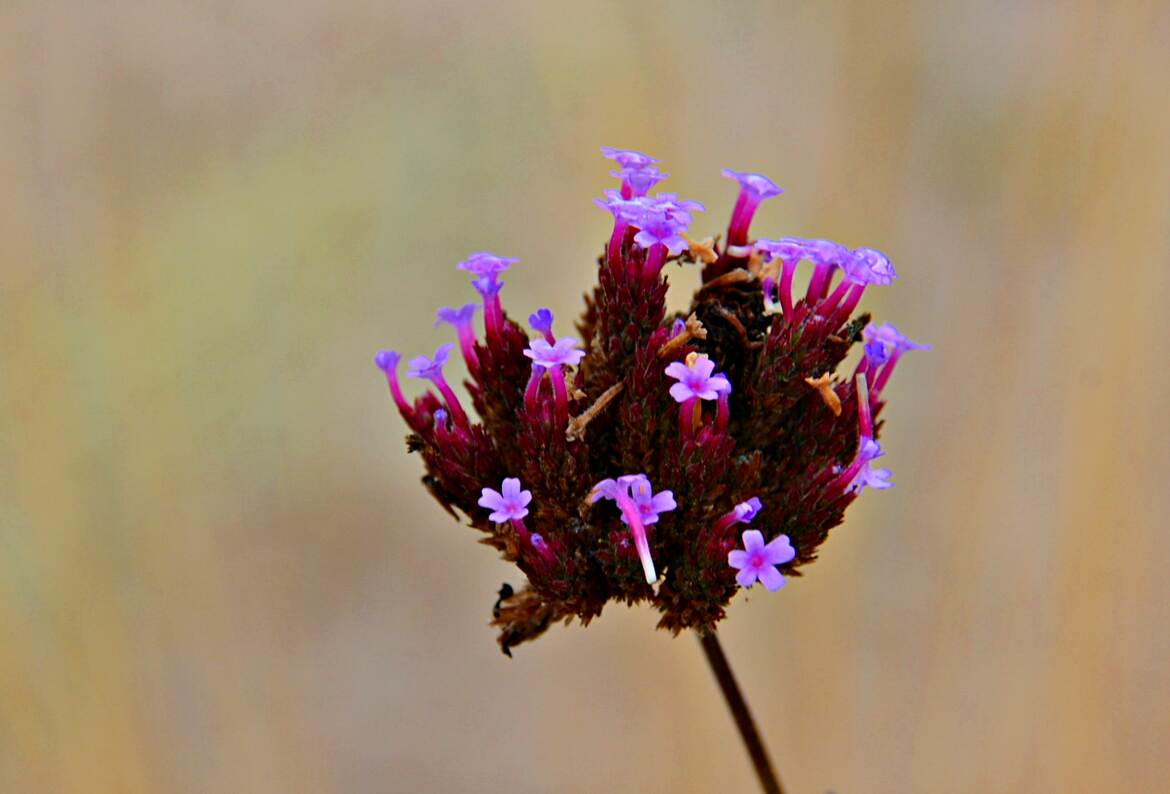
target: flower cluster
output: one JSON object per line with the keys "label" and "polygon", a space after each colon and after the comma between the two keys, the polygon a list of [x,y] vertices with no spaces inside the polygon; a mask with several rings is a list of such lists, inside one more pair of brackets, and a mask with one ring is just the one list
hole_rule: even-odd
{"label": "flower cluster", "polygon": [[[740,189],[724,241],[692,238],[687,232],[702,204],[651,190],[666,177],[654,159],[638,152],[604,148],[620,184],[596,203],[613,215],[613,230],[599,262],[598,281],[572,336],[555,334],[553,313],[543,307],[527,317],[534,339],[502,310],[500,276],[519,260],[480,251],[459,264],[482,299],[483,334],[474,329],[477,304],[439,309],[436,324],[452,325],[469,375],[466,384],[474,421],[442,373],[454,343],[410,360],[406,375],[434,386],[408,402],[398,378],[400,354],[383,350],[374,358],[410,431],[406,445],[423,457],[426,487],[450,514],[462,515],[529,578],[519,592],[505,585],[492,613],[503,651],[540,634],[555,621],[596,618],[608,601],[651,602],[661,613],[662,628],[711,628],[739,589],[759,583],[773,591],[815,558],[819,547],[863,488],[892,488],[889,471],[872,465],[884,453],[878,441],[883,390],[903,353],[922,348],[891,326],[852,316],[869,285],[889,285],[897,276],[887,256],[874,249],[795,237],[751,239],[750,224],[761,202],[783,191],[763,175],[724,170]],[[666,316],[664,266],[669,262],[702,266],[702,282],[686,315]],[[864,342],[864,356],[850,377],[834,375],[853,344]],[[805,261],[813,268],[804,295],[793,294],[794,275]]]}

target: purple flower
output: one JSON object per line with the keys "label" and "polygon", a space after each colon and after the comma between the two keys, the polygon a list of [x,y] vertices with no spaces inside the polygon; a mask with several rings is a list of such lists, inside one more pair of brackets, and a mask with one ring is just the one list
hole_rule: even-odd
{"label": "purple flower", "polygon": [[776,566],[784,564],[795,558],[795,552],[786,535],[780,535],[765,545],[763,534],[754,528],[743,531],[742,537],[744,548],[732,550],[728,555],[728,563],[732,568],[739,569],[735,579],[743,588],[751,588],[757,580],[763,583],[766,589],[773,592],[784,586],[785,579]]}
{"label": "purple flower", "polygon": [[854,250],[849,255],[838,261],[847,279],[858,284],[864,284],[889,285],[898,276],[889,259],[883,253],[871,248],[862,247]]}
{"label": "purple flower", "polygon": [[585,356],[585,351],[578,349],[578,341],[571,337],[562,337],[553,344],[549,344],[545,339],[533,339],[529,347],[523,351],[525,356],[533,360],[534,364],[549,369],[562,365],[575,366]]}
{"label": "purple flower", "polygon": [[554,320],[552,312],[547,308],[541,308],[537,312],[530,315],[529,320],[530,326],[536,331],[543,334],[547,337],[551,336],[551,331]]}
{"label": "purple flower", "polygon": [[687,240],[680,234],[686,230],[686,225],[666,212],[659,210],[648,210],[636,221],[631,222],[640,229],[634,237],[634,242],[643,248],[648,249],[655,245],[662,245],[673,255],[677,255],[688,247]]}
{"label": "purple flower", "polygon": [[594,203],[599,207],[608,211],[620,220],[628,220],[628,215],[632,212],[636,212],[639,206],[638,200],[623,198],[618,190],[605,189],[605,199],[595,198]]}
{"label": "purple flower", "polygon": [[384,372],[391,395],[401,415],[411,426],[415,428],[415,412],[402,393],[397,376],[397,368],[402,356],[397,351],[391,350],[381,350],[374,356],[375,365]]}
{"label": "purple flower", "polygon": [[866,437],[861,439],[858,455],[862,465],[846,489],[858,493],[866,486],[878,490],[891,488],[895,485],[891,482],[892,472],[888,469],[874,469],[871,462],[885,455],[879,443],[871,438]]}
{"label": "purple flower", "polygon": [[487,278],[494,281],[497,276],[519,261],[517,258],[501,257],[489,252],[480,251],[472,253],[468,258],[457,265],[457,269],[463,270],[481,278]]}
{"label": "purple flower", "polygon": [[715,364],[705,355],[692,354],[687,356],[687,362],[673,362],[665,368],[665,374],[679,381],[671,386],[669,392],[676,402],[683,403],[690,399],[715,400],[719,395],[731,392],[731,384],[723,374],[713,374]]}
{"label": "purple flower", "polygon": [[401,355],[397,351],[389,350],[382,350],[375,355],[374,360],[376,366],[384,372],[388,374],[392,373],[401,359]]}
{"label": "purple flower", "polygon": [[441,307],[437,312],[436,327],[445,323],[452,325],[456,330],[460,345],[461,353],[469,368],[474,372],[479,366],[478,356],[475,350],[475,335],[472,325],[476,304],[468,304],[456,310],[449,307]]}
{"label": "purple flower", "polygon": [[807,241],[794,237],[787,237],[775,240],[762,238],[755,240],[754,248],[763,255],[765,263],[777,258],[786,263],[791,262],[795,263],[808,256],[809,250]]}
{"label": "purple flower", "polygon": [[489,517],[492,522],[501,523],[508,521],[523,519],[528,513],[527,506],[533,497],[529,490],[521,490],[520,480],[516,478],[505,478],[502,483],[502,490],[498,491],[486,487],[482,489],[478,505],[493,511]]}
{"label": "purple flower", "polygon": [[832,241],[821,239],[809,239],[804,241],[806,250],[805,257],[816,266],[807,291],[807,297],[809,301],[815,301],[822,298],[830,283],[834,269],[851,259],[851,253],[848,248]]}
{"label": "purple flower", "polygon": [[847,247],[833,241],[813,238],[804,240],[805,250],[805,258],[817,265],[841,265],[850,259],[851,253]]}
{"label": "purple flower", "polygon": [[740,172],[723,168],[722,175],[738,181],[741,189],[734,208],[728,230],[727,246],[744,247],[748,241],[748,231],[755,212],[762,200],[779,195],[784,192],[768,178],[756,173]]}
{"label": "purple flower", "polygon": [[931,350],[930,345],[916,343],[904,336],[890,322],[879,325],[871,323],[862,330],[862,337],[865,344],[866,357],[875,365],[879,365],[885,362],[893,353],[900,353],[910,350]]}
{"label": "purple flower", "polygon": [[486,300],[496,297],[506,282],[496,280],[494,277],[488,276],[473,279],[471,283],[478,293]]}
{"label": "purple flower", "polygon": [[[676,509],[677,505],[671,490],[663,490],[654,495],[649,479],[639,475],[637,481],[633,482],[631,486],[632,500],[644,525],[656,523],[660,513],[666,512]],[[628,520],[623,514],[622,521],[628,524]]]}
{"label": "purple flower", "polygon": [[442,369],[455,345],[449,343],[438,346],[433,358],[418,356],[411,359],[407,373],[407,377],[421,378],[434,381],[442,378]]}
{"label": "purple flower", "polygon": [[633,196],[644,196],[646,192],[665,179],[670,175],[660,171],[652,166],[643,167],[626,167],[619,170],[610,172],[612,176],[622,179],[623,186],[628,186]]}
{"label": "purple flower", "polygon": [[740,172],[724,168],[721,172],[723,176],[738,181],[742,191],[751,195],[757,202],[764,199],[780,195],[784,192],[782,188],[778,187],[772,180],[758,173],[746,172]]}
{"label": "purple flower", "polygon": [[715,524],[715,534],[720,535],[735,523],[749,523],[762,509],[762,501],[757,497],[753,497],[746,501],[736,504],[732,510],[722,515]]}
{"label": "purple flower", "polygon": [[458,309],[454,309],[449,307],[442,307],[436,311],[437,318],[434,324],[437,327],[444,323],[452,325],[458,331],[470,327],[477,305],[475,304],[466,304]]}
{"label": "purple flower", "polygon": [[752,520],[762,509],[762,501],[757,497],[753,497],[745,502],[739,503],[734,507],[734,511],[737,521],[746,523]]}
{"label": "purple flower", "polygon": [[603,156],[614,161],[622,168],[633,167],[645,167],[659,162],[657,159],[636,151],[619,149],[612,147],[604,146],[600,148]]}
{"label": "purple flower", "polygon": [[[590,500],[593,504],[603,498],[614,501],[622,512],[622,520],[629,528],[634,540],[636,550],[642,564],[645,580],[650,585],[658,579],[651,554],[643,518],[643,509],[639,506],[630,492],[632,488],[644,487],[647,494],[651,493],[650,481],[644,474],[622,475],[616,481],[608,478],[596,484],[590,495]],[[659,513],[675,508],[673,496],[669,491],[663,491],[658,497],[669,494],[670,507],[665,506],[665,498],[660,503]],[[656,522],[658,512],[653,512],[654,496],[650,496],[650,506]]]}
{"label": "purple flower", "polygon": [[646,197],[641,200],[647,208],[664,212],[670,218],[680,222],[687,227],[693,220],[692,212],[704,212],[705,208],[703,204],[697,201],[679,199],[677,194],[671,193],[658,193],[652,198]]}

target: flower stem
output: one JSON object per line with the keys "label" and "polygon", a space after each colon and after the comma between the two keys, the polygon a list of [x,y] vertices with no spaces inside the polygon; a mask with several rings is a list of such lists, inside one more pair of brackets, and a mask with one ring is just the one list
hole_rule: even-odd
{"label": "flower stem", "polygon": [[738,685],[716,634],[713,630],[699,630],[698,637],[712,671],[718,682],[750,756],[763,791],[767,794],[785,794],[743,695]]}

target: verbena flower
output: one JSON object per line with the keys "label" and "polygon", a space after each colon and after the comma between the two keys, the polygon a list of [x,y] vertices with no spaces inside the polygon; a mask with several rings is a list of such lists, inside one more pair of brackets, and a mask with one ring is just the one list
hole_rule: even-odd
{"label": "verbena flower", "polygon": [[[407,447],[422,456],[427,490],[452,514],[463,518],[529,579],[525,588],[504,591],[492,614],[504,652],[571,616],[588,623],[611,601],[651,603],[661,613],[660,626],[672,630],[713,628],[738,590],[760,581],[770,591],[803,571],[860,491],[892,487],[889,471],[878,468],[881,392],[903,352],[921,348],[888,324],[874,325],[867,314],[852,316],[866,287],[889,284],[896,275],[887,257],[874,249],[799,237],[750,238],[750,224],[760,202],[781,192],[774,182],[758,174],[726,171],[741,188],[723,244],[686,236],[701,205],[670,194],[645,195],[661,175],[654,159],[636,151],[604,149],[622,183],[597,202],[614,216],[614,227],[574,337],[554,335],[552,312],[526,307],[532,334],[502,311],[500,275],[517,260],[479,251],[460,264],[483,299],[484,333],[476,335],[474,305],[439,310],[439,321],[454,326],[467,367],[471,410],[465,411],[442,373],[453,344],[411,360],[407,374],[430,383],[411,402],[398,379],[399,353],[385,350],[374,358],[409,429]],[[667,314],[663,264],[702,264],[702,284],[684,314]],[[854,343],[865,341],[865,354],[852,377],[835,374]],[[813,268],[804,295],[793,295],[793,276],[800,266]]]}
{"label": "verbena flower", "polygon": [[792,561],[796,554],[786,535],[781,535],[765,545],[763,534],[759,530],[749,529],[744,531],[742,537],[744,550],[734,549],[728,555],[728,565],[737,570],[736,580],[743,588],[750,588],[759,580],[770,591],[776,591],[785,585],[785,579],[777,567]]}

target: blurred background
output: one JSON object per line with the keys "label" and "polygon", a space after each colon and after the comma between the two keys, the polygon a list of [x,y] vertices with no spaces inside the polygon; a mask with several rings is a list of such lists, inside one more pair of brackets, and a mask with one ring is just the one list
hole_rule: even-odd
{"label": "blurred background", "polygon": [[[420,354],[448,337],[431,326],[435,308],[475,298],[455,263],[480,247],[520,257],[503,296],[514,316],[548,304],[564,321],[577,314],[610,222],[589,200],[611,184],[599,145],[639,148],[663,158],[671,189],[708,203],[695,231],[721,233],[736,192],[720,167],[764,171],[789,191],[760,211],[757,234],[820,236],[886,249],[903,278],[865,298],[870,311],[935,349],[907,357],[890,388],[885,443],[898,489],[864,495],[804,578],[781,592],[738,598],[720,632],[791,792],[1156,792],[1170,779],[1170,489],[1167,485],[1170,322],[1162,305],[1170,287],[1170,5],[1164,2],[529,3],[452,1],[14,2],[0,6],[0,784],[4,792],[754,792],[756,781],[695,641],[655,631],[652,611],[614,607],[587,629],[558,627],[506,660],[487,625],[496,587],[520,576],[429,500],[371,354],[385,345]],[[698,274],[676,269],[673,299],[683,304]]]}

